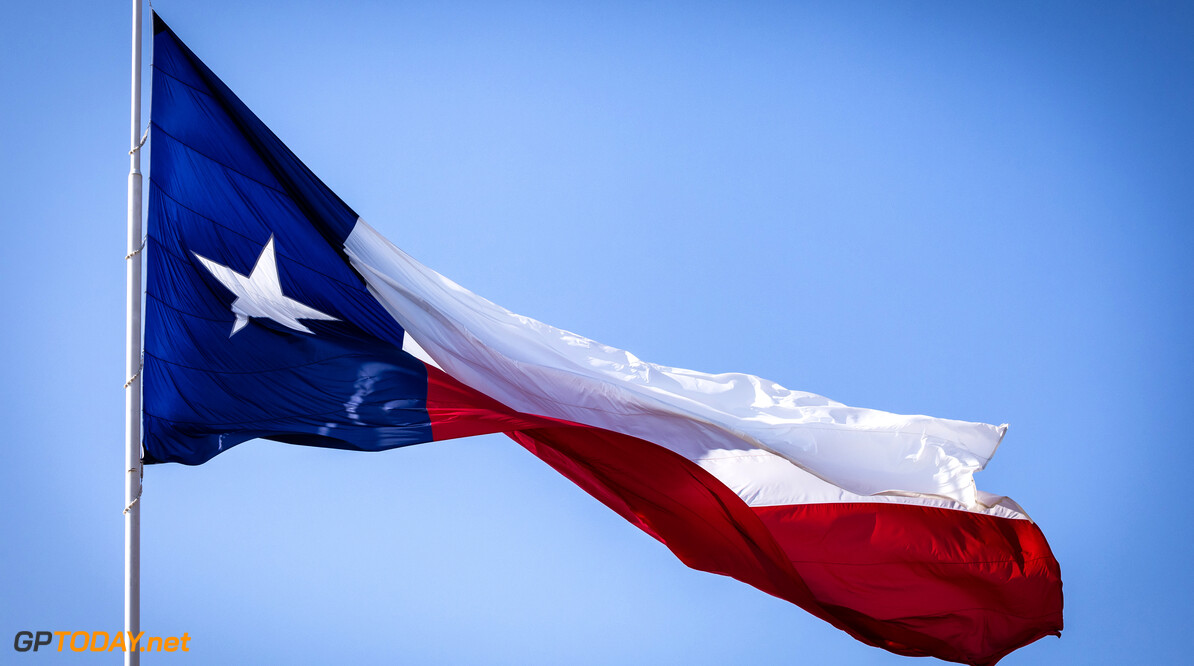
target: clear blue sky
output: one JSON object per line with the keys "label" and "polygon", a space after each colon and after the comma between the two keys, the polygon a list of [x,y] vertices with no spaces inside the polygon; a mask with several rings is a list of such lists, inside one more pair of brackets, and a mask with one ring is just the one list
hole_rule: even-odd
{"label": "clear blue sky", "polygon": [[[1018,499],[1044,529],[1063,568],[1067,631],[1010,655],[1003,664],[1175,663],[1188,656],[1192,537],[1185,495],[1191,407],[1194,215],[1194,13],[1186,3],[681,3],[523,4],[157,0],[171,26],[309,166],[371,223],[425,263],[506,307],[672,366],[751,373],[858,406],[1012,425],[979,487]],[[858,643],[794,607],[732,580],[694,571],[504,437],[490,436],[367,455],[253,442],[199,467],[159,466],[146,470],[143,510],[143,626],[153,635],[191,634],[191,652],[144,663],[730,664],[913,663]],[[116,630],[121,626],[124,232],[128,131],[129,8],[123,3],[64,1],[10,6],[0,27],[0,176],[5,182],[0,287],[9,323],[0,334],[7,439],[0,451],[0,662],[16,630]],[[38,664],[101,661],[97,655],[37,655]]]}

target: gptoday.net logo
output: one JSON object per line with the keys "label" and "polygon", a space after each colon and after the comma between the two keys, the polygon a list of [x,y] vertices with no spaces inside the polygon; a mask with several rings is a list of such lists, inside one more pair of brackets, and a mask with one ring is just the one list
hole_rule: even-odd
{"label": "gptoday.net logo", "polygon": [[[110,633],[103,631],[35,631],[18,631],[14,638],[14,649],[18,652],[37,652],[41,648],[48,646],[47,651],[98,652],[114,651],[147,652],[189,652],[188,643],[191,637],[186,632],[180,637],[145,636],[145,631],[134,634],[124,631]],[[52,645],[54,637],[58,639],[56,646]]]}

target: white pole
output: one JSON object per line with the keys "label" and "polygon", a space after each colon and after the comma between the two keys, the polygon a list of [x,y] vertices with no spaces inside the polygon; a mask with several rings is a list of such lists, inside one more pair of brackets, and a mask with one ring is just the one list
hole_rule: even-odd
{"label": "white pole", "polygon": [[[141,297],[142,261],[140,256],[142,232],[142,181],[139,143],[141,124],[142,0],[133,0],[132,75],[130,168],[128,184],[127,256],[126,265],[126,376],[129,380],[126,386],[125,489],[124,630],[128,632],[126,641],[140,633],[140,498],[142,473],[140,432],[141,402]],[[139,653],[128,650],[124,651],[124,666],[139,666]]]}

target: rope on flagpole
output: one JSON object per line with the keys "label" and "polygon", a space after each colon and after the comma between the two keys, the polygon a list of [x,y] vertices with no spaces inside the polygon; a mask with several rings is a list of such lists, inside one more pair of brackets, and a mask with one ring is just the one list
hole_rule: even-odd
{"label": "rope on flagpole", "polygon": [[124,258],[125,260],[129,260],[133,258],[139,254],[144,249],[146,244],[147,236],[143,236],[140,244],[137,249],[127,254]]}
{"label": "rope on flagpole", "polygon": [[142,135],[138,144],[134,148],[130,150],[128,154],[132,155],[138,152],[144,145],[148,137],[150,129],[150,125],[147,125]]}
{"label": "rope on flagpole", "polygon": [[124,514],[128,514],[131,509],[139,502],[143,491],[143,484],[144,468],[142,464],[139,470],[135,468],[131,468],[127,470],[127,473],[133,473],[139,471],[140,481],[138,484],[138,490],[137,494],[128,504],[122,512]]}
{"label": "rope on flagpole", "polygon": [[137,372],[128,379],[124,385],[123,389],[128,389],[137,379],[141,374],[143,369],[144,363],[143,356],[139,364]]}
{"label": "rope on flagpole", "polygon": [[[143,487],[140,487],[137,495],[125,508],[121,514],[128,514],[134,505],[138,503],[141,497]],[[128,472],[131,473],[137,470],[133,469],[129,469]],[[143,480],[143,472],[142,474],[142,482]]]}
{"label": "rope on flagpole", "polygon": [[[144,469],[142,465],[139,470],[136,468],[129,468],[126,473],[130,473],[139,472],[140,481],[137,485],[137,495],[127,505],[121,513],[127,515],[132,508],[139,502],[143,492],[143,485]],[[126,391],[137,379],[141,375],[144,364],[144,358],[143,351],[138,366],[138,370],[123,386]],[[140,248],[125,258],[130,258],[139,252]],[[144,237],[142,243],[142,249],[144,246]]]}

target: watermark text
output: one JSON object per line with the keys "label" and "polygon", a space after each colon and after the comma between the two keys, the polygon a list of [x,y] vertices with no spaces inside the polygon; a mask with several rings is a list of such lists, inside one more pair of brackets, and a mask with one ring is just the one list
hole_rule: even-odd
{"label": "watermark text", "polygon": [[189,652],[189,642],[191,638],[187,632],[179,636],[146,636],[144,631],[135,634],[124,631],[110,632],[100,631],[18,631],[14,638],[13,648],[19,652],[36,652],[43,647],[49,651],[98,652],[116,651],[127,652]]}

